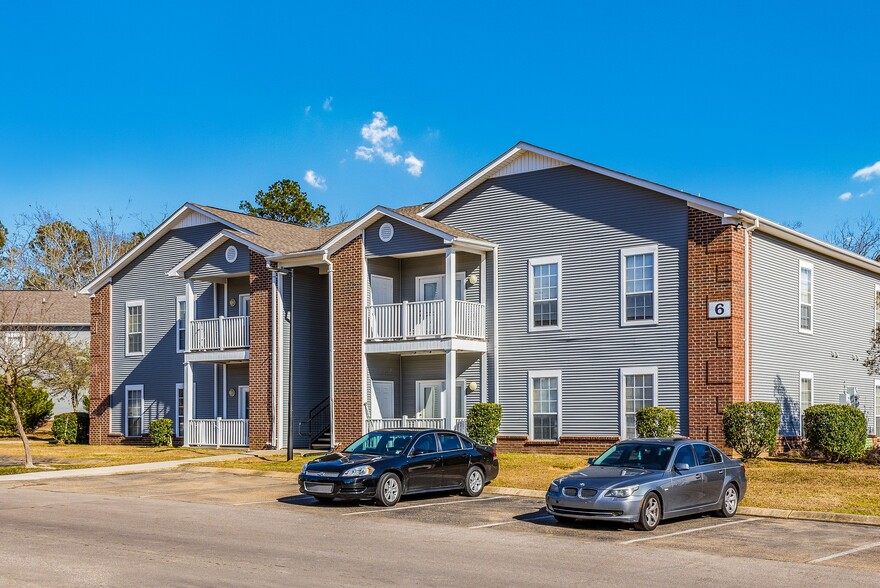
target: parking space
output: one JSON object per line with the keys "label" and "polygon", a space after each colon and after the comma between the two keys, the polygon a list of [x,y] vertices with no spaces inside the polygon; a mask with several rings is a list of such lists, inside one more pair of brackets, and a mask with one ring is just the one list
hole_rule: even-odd
{"label": "parking space", "polygon": [[628,525],[593,522],[560,524],[546,512],[542,499],[485,494],[476,499],[447,494],[406,497],[394,508],[380,508],[371,504],[338,502],[330,505],[319,504],[310,497],[299,494],[293,477],[263,477],[220,472],[173,471],[98,477],[71,478],[31,483],[0,484],[0,488],[24,487],[42,491],[111,495],[148,500],[167,500],[218,505],[241,509],[254,508],[326,519],[328,528],[340,529],[373,519],[458,528],[463,533],[485,534],[488,540],[509,535],[575,538],[585,542],[617,543],[623,549],[672,549],[716,555],[840,567],[880,573],[880,527],[737,516],[731,519],[699,516],[666,522],[653,533],[638,532]]}

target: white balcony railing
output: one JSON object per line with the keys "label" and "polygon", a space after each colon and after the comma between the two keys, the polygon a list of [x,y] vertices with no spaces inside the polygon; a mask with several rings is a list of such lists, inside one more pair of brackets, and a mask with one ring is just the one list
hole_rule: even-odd
{"label": "white balcony railing", "polygon": [[190,437],[189,444],[195,446],[236,447],[245,447],[249,446],[248,425],[248,419],[192,419],[188,421]]}
{"label": "white balcony railing", "polygon": [[222,317],[210,319],[190,320],[189,346],[191,351],[207,351],[248,348],[250,344],[249,337],[249,317],[244,315],[239,317]]}
{"label": "white balcony railing", "polygon": [[446,419],[440,418],[412,418],[404,416],[400,418],[366,419],[366,426],[367,432],[389,428],[413,428],[426,429],[437,428],[441,429],[446,428]]}
{"label": "white balcony railing", "polygon": [[[435,338],[447,335],[446,322],[446,302],[442,300],[408,302],[367,306],[365,310],[366,336],[367,340],[385,340],[419,338]],[[455,335],[470,338],[485,339],[485,304],[456,300]]]}

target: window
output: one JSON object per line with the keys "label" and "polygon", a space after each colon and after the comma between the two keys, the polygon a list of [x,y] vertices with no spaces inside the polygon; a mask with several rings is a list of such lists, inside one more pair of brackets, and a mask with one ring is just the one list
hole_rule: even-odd
{"label": "window", "polygon": [[529,260],[529,275],[528,279],[529,297],[529,331],[557,330],[562,328],[562,298],[561,294],[562,274],[562,259],[559,255],[550,257],[534,258]]}
{"label": "window", "polygon": [[812,334],[813,330],[813,265],[808,262],[800,261],[800,268],[799,296],[800,304],[800,319],[799,328],[800,332],[805,333]]}
{"label": "window", "polygon": [[636,426],[636,413],[639,409],[657,405],[657,367],[644,367],[642,368],[621,368],[621,379],[620,383],[621,395],[621,438],[632,439],[637,437]]}
{"label": "window", "polygon": [[186,336],[187,320],[186,313],[187,305],[185,296],[178,296],[176,300],[176,335],[177,353],[184,352],[186,349]]}
{"label": "window", "polygon": [[803,427],[804,411],[808,408],[813,405],[813,374],[809,372],[800,372],[799,379],[800,416],[801,434],[803,436]]}
{"label": "window", "polygon": [[530,371],[528,375],[530,384],[530,417],[529,426],[530,437],[534,440],[558,440],[561,433],[561,371]]}
{"label": "window", "polygon": [[694,468],[697,464],[692,446],[690,445],[684,445],[679,450],[675,459],[675,464],[687,464],[690,468]]}
{"label": "window", "polygon": [[143,393],[143,385],[134,385],[132,386],[126,386],[126,406],[125,410],[126,418],[126,429],[125,436],[130,437],[140,436],[145,431]]}
{"label": "window", "polygon": [[184,429],[185,407],[185,403],[184,384],[178,383],[176,386],[176,436],[181,437],[183,436]]}
{"label": "window", "polygon": [[874,328],[880,328],[880,284],[875,286],[874,311],[875,323]]}
{"label": "window", "polygon": [[144,300],[126,301],[126,355],[144,355]]}
{"label": "window", "polygon": [[710,465],[721,461],[720,456],[707,445],[703,444],[695,444],[694,447],[697,457],[700,466]]}
{"label": "window", "polygon": [[873,433],[876,435],[880,435],[880,380],[875,380],[874,385],[874,403],[875,425]]}
{"label": "window", "polygon": [[239,402],[238,409],[238,418],[247,420],[249,417],[249,385],[242,385],[238,387],[238,398]]}
{"label": "window", "polygon": [[414,444],[412,452],[413,455],[420,454],[433,453],[437,452],[437,446],[434,434],[426,434],[418,439]]}
{"label": "window", "polygon": [[650,325],[658,323],[658,301],[657,290],[658,284],[657,245],[642,247],[621,249],[621,326],[638,325]]}
{"label": "window", "polygon": [[461,444],[457,435],[450,433],[439,433],[438,435],[440,443],[441,451],[453,451],[462,449]]}
{"label": "window", "polygon": [[239,294],[239,316],[250,316],[250,294]]}

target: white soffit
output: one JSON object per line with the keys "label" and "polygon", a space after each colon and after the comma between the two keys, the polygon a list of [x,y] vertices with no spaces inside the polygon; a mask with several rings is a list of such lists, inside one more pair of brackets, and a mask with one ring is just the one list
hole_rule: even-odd
{"label": "white soffit", "polygon": [[500,169],[489,176],[492,178],[536,171],[569,165],[557,159],[540,154],[528,151],[523,151]]}

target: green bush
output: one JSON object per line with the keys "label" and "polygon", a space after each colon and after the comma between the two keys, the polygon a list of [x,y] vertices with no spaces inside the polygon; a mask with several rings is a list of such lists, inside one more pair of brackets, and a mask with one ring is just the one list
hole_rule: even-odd
{"label": "green bush", "polygon": [[149,428],[152,445],[157,447],[162,446],[171,446],[174,429],[172,420],[165,418],[150,421]]}
{"label": "green bush", "polygon": [[52,437],[60,443],[71,444],[87,444],[89,440],[89,414],[84,412],[75,412],[56,415],[53,421],[51,431]]}
{"label": "green bush", "polygon": [[674,410],[662,407],[653,406],[639,409],[636,413],[636,425],[637,435],[642,438],[665,437],[673,437],[678,426],[678,417]]}
{"label": "green bush", "polygon": [[[35,387],[30,379],[24,379],[20,383],[16,393],[16,401],[24,429],[28,434],[32,433],[51,418],[54,405],[47,391],[39,387]],[[17,436],[18,433],[11,404],[4,394],[0,402],[0,436]]]}
{"label": "green bush", "polygon": [[472,406],[467,415],[467,430],[468,434],[471,438],[479,443],[486,445],[493,444],[500,428],[502,411],[501,405],[494,403],[479,403]]}
{"label": "green bush", "polygon": [[777,436],[781,420],[781,411],[778,404],[770,402],[756,402],[741,402],[730,404],[724,407],[722,422],[726,445],[734,449],[745,459],[750,459],[756,457],[765,451],[769,452],[775,449]]}
{"label": "green bush", "polygon": [[808,451],[821,455],[828,462],[848,462],[860,459],[865,451],[867,435],[867,422],[865,416],[858,408],[847,405],[823,404],[810,407],[804,411],[803,430]]}

